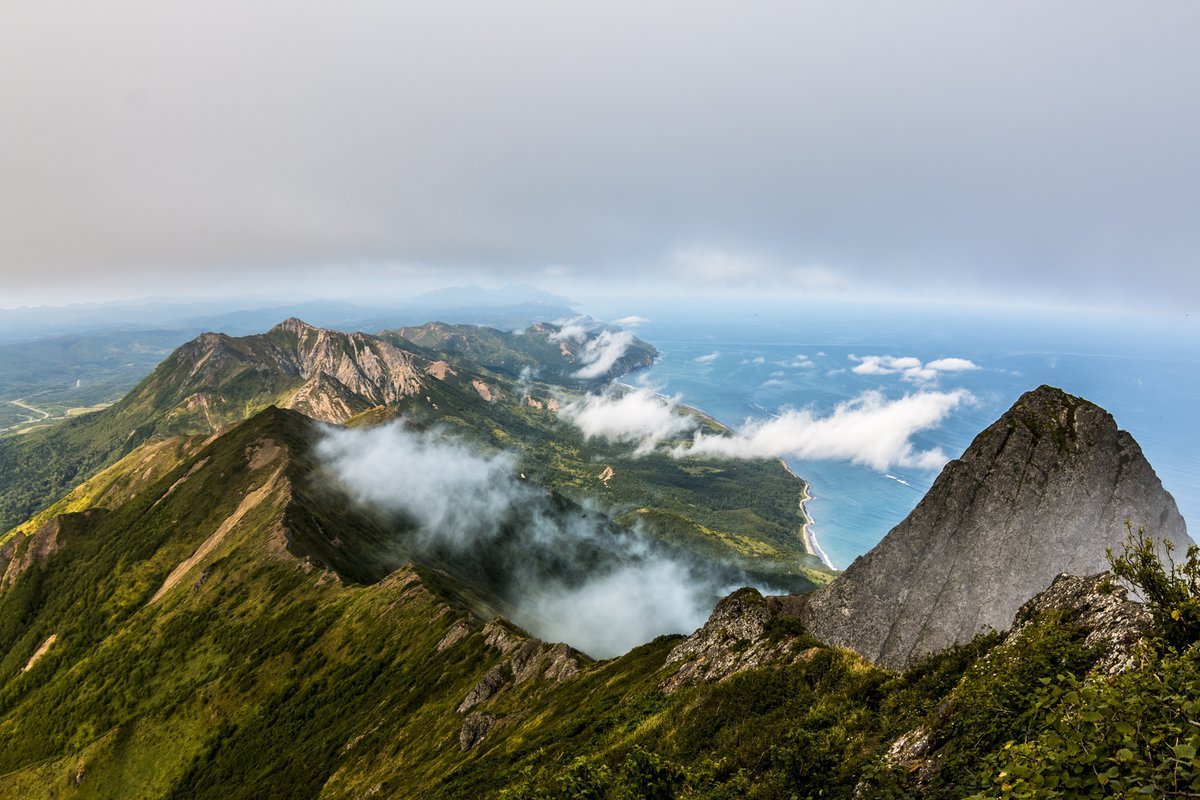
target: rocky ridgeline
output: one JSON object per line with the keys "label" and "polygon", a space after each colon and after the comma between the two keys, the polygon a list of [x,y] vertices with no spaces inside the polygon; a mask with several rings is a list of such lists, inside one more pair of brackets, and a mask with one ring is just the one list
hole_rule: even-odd
{"label": "rocky ridgeline", "polygon": [[[463,751],[473,748],[487,736],[496,726],[504,723],[506,716],[476,709],[505,690],[539,678],[551,684],[561,683],[577,675],[586,657],[566,644],[560,643],[546,643],[522,633],[514,632],[500,620],[494,620],[483,627],[482,634],[487,646],[501,654],[501,660],[492,666],[468,693],[457,708],[457,713],[465,715],[460,732],[460,746]],[[451,629],[438,645],[439,652],[449,648],[470,633],[465,623],[460,622]]]}
{"label": "rocky ridgeline", "polygon": [[684,686],[722,680],[738,672],[759,666],[786,664],[809,653],[815,643],[807,637],[788,630],[785,620],[797,618],[788,615],[794,598],[782,597],[765,598],[754,588],[743,588],[720,601],[704,626],[685,639],[670,652],[666,660],[666,668],[673,669],[660,686],[669,695]]}
{"label": "rocky ridgeline", "polygon": [[799,614],[810,633],[827,643],[851,648],[877,664],[899,668],[918,656],[969,640],[984,629],[1003,630],[1026,600],[1047,587],[1060,573],[1095,574],[1107,568],[1106,550],[1120,551],[1130,521],[1158,538],[1169,538],[1182,548],[1190,542],[1182,516],[1130,433],[1118,429],[1111,415],[1096,405],[1044,385],[1022,396],[1007,413],[977,436],[962,457],[948,464],[913,512],[868,553],[858,559],[831,584],[806,597]]}

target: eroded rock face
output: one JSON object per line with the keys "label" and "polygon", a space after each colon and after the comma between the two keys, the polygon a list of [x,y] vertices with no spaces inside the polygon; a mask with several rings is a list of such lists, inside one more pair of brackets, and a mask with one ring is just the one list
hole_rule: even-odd
{"label": "eroded rock face", "polygon": [[464,698],[457,709],[458,713],[466,715],[460,733],[460,743],[463,750],[468,750],[483,740],[495,725],[506,718],[473,709],[514,685],[538,678],[556,685],[573,677],[580,671],[582,654],[565,644],[559,643],[552,644],[517,634],[499,621],[493,621],[485,626],[481,632],[487,645],[501,653],[504,658],[489,669]]}
{"label": "eroded rock face", "polygon": [[36,563],[44,561],[61,549],[66,536],[85,532],[93,519],[106,512],[102,509],[89,509],[84,511],[64,514],[52,517],[31,534],[25,535],[19,533],[0,545],[0,592],[15,583],[22,574]]}
{"label": "eroded rock face", "polygon": [[278,367],[309,380],[322,375],[327,376],[325,395],[334,394],[329,386],[343,389],[373,405],[390,403],[418,392],[423,384],[422,373],[411,354],[386,341],[360,333],[349,334],[317,328],[293,317],[276,326],[273,330],[294,334],[295,340],[287,346],[277,346],[272,349]]}
{"label": "eroded rock face", "polygon": [[496,725],[499,719],[496,715],[477,712],[471,712],[465,719],[460,732],[460,746],[463,751],[469,750],[482,741]]}
{"label": "eroded rock face", "polygon": [[1133,438],[1117,427],[1111,415],[1095,405],[1045,385],[1022,396],[1013,407],[978,436],[960,459],[948,464],[918,507],[871,551],[858,559],[835,582],[809,596],[800,614],[812,634],[828,643],[852,648],[877,664],[899,668],[921,655],[969,640],[982,629],[1004,630],[1024,601],[1047,587],[1059,573],[1094,574],[1107,568],[1106,549],[1119,549],[1127,534],[1127,519],[1158,538],[1171,538],[1181,549],[1190,542],[1182,516]]}
{"label": "eroded rock face", "polygon": [[0,591],[14,583],[21,574],[37,561],[45,558],[57,551],[60,546],[59,535],[61,531],[61,518],[55,517],[48,521],[35,532],[27,537],[18,535],[11,538],[0,547]]}
{"label": "eroded rock face", "polygon": [[723,680],[739,672],[766,664],[781,665],[803,656],[810,648],[811,640],[786,627],[772,632],[770,623],[778,618],[792,616],[788,598],[764,597],[754,588],[743,588],[720,601],[703,627],[685,639],[668,654],[666,665],[678,664],[677,669],[664,680],[661,687],[668,695],[684,686]]}

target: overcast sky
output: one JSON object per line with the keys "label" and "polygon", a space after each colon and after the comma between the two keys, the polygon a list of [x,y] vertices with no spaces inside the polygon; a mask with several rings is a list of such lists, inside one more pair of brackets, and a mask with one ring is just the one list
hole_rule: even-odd
{"label": "overcast sky", "polygon": [[1192,2],[653,2],[395,2],[43,0],[4,3],[0,25],[0,306],[33,300],[222,288],[386,286],[521,280],[560,290],[676,282],[726,289],[1067,301],[1177,312],[1194,311],[1200,291],[1200,3]]}

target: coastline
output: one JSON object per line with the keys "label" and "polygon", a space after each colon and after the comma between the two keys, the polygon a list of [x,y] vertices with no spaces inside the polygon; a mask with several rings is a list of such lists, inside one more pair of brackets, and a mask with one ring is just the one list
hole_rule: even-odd
{"label": "coastline", "polygon": [[[808,482],[792,470],[781,456],[778,461],[787,472],[801,482],[802,488],[800,508],[805,520],[801,530],[803,542],[808,553],[815,556],[827,567],[832,570],[837,570],[826,552],[821,548],[820,544],[811,528],[815,523],[806,505],[812,498]],[[708,421],[727,433],[736,433],[733,429],[696,407],[680,403],[677,407]],[[614,383],[629,391],[635,391],[639,388],[615,379]],[[654,393],[663,399],[669,397],[659,392]]]}
{"label": "coastline", "polygon": [[801,531],[806,550],[811,554],[817,556],[824,565],[833,570],[837,569],[827,554],[821,547],[814,532],[810,528],[815,523],[807,507],[807,502],[812,499],[808,482],[798,475],[780,457],[779,462],[788,472],[802,482],[802,493],[800,503],[801,510],[806,520]]}

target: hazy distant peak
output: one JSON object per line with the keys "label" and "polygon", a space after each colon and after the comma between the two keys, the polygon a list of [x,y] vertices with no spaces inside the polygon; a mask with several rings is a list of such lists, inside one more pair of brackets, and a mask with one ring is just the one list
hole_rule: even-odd
{"label": "hazy distant peak", "polygon": [[318,329],[298,318],[293,316],[279,323],[272,328],[271,331],[283,331],[298,334],[305,334]]}

